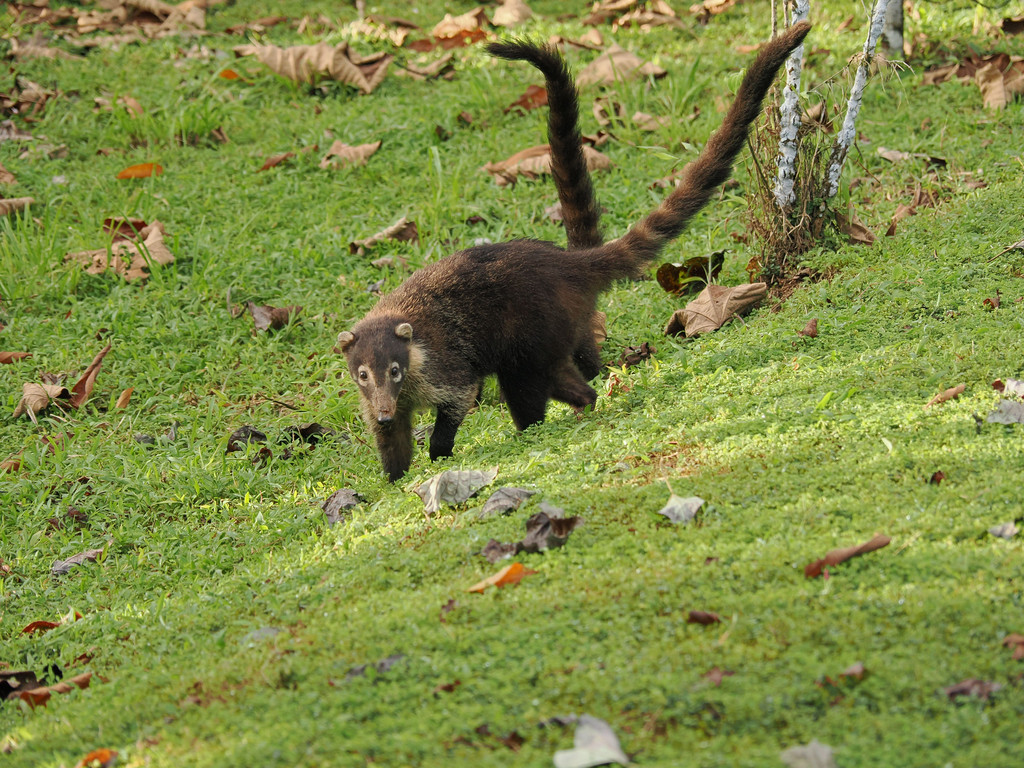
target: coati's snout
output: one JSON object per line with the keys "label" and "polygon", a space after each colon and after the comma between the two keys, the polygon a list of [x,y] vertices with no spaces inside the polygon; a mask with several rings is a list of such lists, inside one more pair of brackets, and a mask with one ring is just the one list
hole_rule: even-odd
{"label": "coati's snout", "polygon": [[360,328],[358,332],[342,331],[338,337],[338,345],[346,355],[350,374],[360,388],[360,394],[369,406],[373,417],[379,425],[389,425],[396,416],[399,398],[409,367],[412,326],[405,321],[386,328]]}

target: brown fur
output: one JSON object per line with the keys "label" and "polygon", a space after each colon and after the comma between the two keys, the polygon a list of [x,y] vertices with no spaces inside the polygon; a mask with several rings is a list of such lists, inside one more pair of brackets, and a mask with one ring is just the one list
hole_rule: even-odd
{"label": "brown fur", "polygon": [[[547,402],[552,398],[580,408],[595,404],[596,394],[584,376],[591,373],[576,361],[575,354],[593,344],[590,322],[599,295],[617,279],[637,276],[726,180],[779,66],[808,33],[809,25],[802,22],[765,44],[744,78],[731,109],[698,158],[686,168],[683,181],[658,208],[614,242],[565,250],[549,242],[520,240],[465,249],[419,270],[377,304],[351,331],[341,332],[338,340],[362,393],[364,418],[375,435],[384,468],[392,482],[409,470],[412,453],[412,416],[417,409],[436,408],[436,421],[430,444],[430,458],[451,455],[457,431],[486,376],[496,374],[516,427],[521,430],[544,419]],[[572,98],[555,102],[572,105],[572,118],[566,122],[564,114],[549,123],[550,130],[565,130],[572,136],[555,155],[569,158],[566,172],[577,176],[559,183],[583,213],[597,211],[592,189],[579,183],[580,168],[572,165],[572,146],[578,146],[575,91],[570,84]],[[571,240],[598,237],[597,220],[579,216]],[[560,77],[556,69],[543,70],[549,82]],[[551,135],[553,146],[563,136]]]}

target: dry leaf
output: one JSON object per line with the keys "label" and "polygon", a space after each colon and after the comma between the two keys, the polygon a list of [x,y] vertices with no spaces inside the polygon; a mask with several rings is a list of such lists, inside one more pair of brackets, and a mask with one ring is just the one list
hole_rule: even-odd
{"label": "dry leaf", "polygon": [[331,168],[341,168],[351,165],[364,165],[367,161],[380,147],[382,143],[379,139],[375,142],[356,146],[351,146],[339,140],[335,140],[325,156],[320,162],[320,168],[324,169]]}
{"label": "dry leaf", "polygon": [[[17,183],[16,177],[0,163],[0,184],[13,185]],[[546,102],[546,94],[545,96],[545,104]]]}
{"label": "dry leaf", "polygon": [[264,161],[263,165],[259,168],[257,172],[262,172],[274,167],[295,156],[295,152],[290,151],[273,156]]}
{"label": "dry leaf", "polygon": [[853,244],[864,244],[869,245],[873,244],[876,238],[874,234],[861,222],[855,214],[851,211],[849,217],[839,213],[835,215],[837,224],[840,232],[849,236],[849,242]]}
{"label": "dry leaf", "polygon": [[[505,160],[495,163],[488,163],[481,169],[491,173],[498,187],[514,183],[520,176],[531,180],[551,172],[551,159],[550,146],[546,144],[532,147],[517,153]],[[583,149],[588,171],[605,170],[611,167],[611,159],[589,146],[584,145]]]}
{"label": "dry leaf", "polygon": [[666,263],[661,265],[656,272],[656,278],[659,284],[665,291],[678,295],[695,292],[702,289],[710,282],[717,278],[724,264],[726,250],[720,250],[704,256],[693,257],[682,263]]}
{"label": "dry leaf", "polygon": [[488,20],[483,8],[479,6],[456,17],[447,12],[443,19],[430,31],[435,38],[454,38],[463,33],[470,32],[481,29]]}
{"label": "dry leaf", "polygon": [[16,361],[31,358],[32,354],[30,353],[22,352],[0,351],[0,364],[12,364]]}
{"label": "dry leaf", "polygon": [[548,105],[548,98],[545,86],[529,85],[523,95],[503,110],[507,113],[515,109],[527,111]]}
{"label": "dry leaf", "polygon": [[535,491],[514,487],[503,487],[492,493],[485,503],[479,515],[481,519],[498,514],[503,514],[518,509],[523,502],[535,494]]}
{"label": "dry leaf", "polygon": [[30,623],[22,629],[22,634],[28,634],[43,633],[56,628],[62,625],[58,622],[54,622],[43,620],[38,620]]}
{"label": "dry leaf", "polygon": [[879,534],[875,534],[873,538],[861,545],[833,550],[829,551],[824,558],[813,562],[806,566],[804,570],[806,578],[814,578],[821,575],[825,567],[837,565],[857,556],[871,552],[887,546],[891,541],[890,537]]}
{"label": "dry leaf", "polygon": [[982,92],[984,107],[991,109],[1004,109],[1010,101],[1002,72],[994,62],[985,65],[975,72],[975,80]]}
{"label": "dry leaf", "polygon": [[441,503],[460,504],[472,497],[482,488],[490,484],[497,475],[497,467],[490,470],[450,470],[439,473],[414,489],[424,502],[426,514],[431,515],[439,511]]}
{"label": "dry leaf", "polygon": [[99,352],[83,374],[73,387],[71,391],[70,403],[73,408],[78,408],[85,404],[92,392],[98,374],[104,358],[111,348],[110,343]]}
{"label": "dry leaf", "polygon": [[818,334],[818,323],[817,318],[812,318],[805,326],[802,330],[798,331],[798,335],[810,338],[815,338]]}
{"label": "dry leaf", "polygon": [[599,125],[603,127],[608,127],[615,123],[620,124],[624,124],[626,120],[626,114],[625,109],[622,104],[609,97],[602,96],[594,100],[592,107],[592,112]]}
{"label": "dry leaf", "polygon": [[511,27],[519,24],[527,20],[532,17],[533,13],[523,0],[504,0],[501,6],[494,10],[493,23],[496,26]]}
{"label": "dry leaf", "polygon": [[687,623],[693,623],[700,624],[705,626],[717,623],[721,623],[722,620],[717,613],[697,610],[692,610],[688,612]]}
{"label": "dry leaf", "polygon": [[76,687],[80,689],[88,688],[92,677],[92,672],[87,672],[59,682],[53,685],[15,692],[8,695],[7,699],[20,699],[28,703],[30,707],[45,706],[53,693],[62,694],[71,692]]}
{"label": "dry leaf", "polygon": [[666,503],[657,513],[666,517],[671,523],[688,523],[694,519],[697,513],[706,501],[698,496],[680,497],[674,494],[670,494],[670,498]]}
{"label": "dry leaf", "polygon": [[665,335],[677,335],[683,331],[689,337],[716,330],[734,316],[745,314],[760,303],[767,293],[767,285],[763,283],[751,283],[730,287],[710,284],[693,300],[687,304],[685,308],[675,312],[664,330]]}
{"label": "dry leaf", "polygon": [[65,261],[76,261],[90,274],[101,274],[111,268],[129,282],[136,279],[147,279],[149,275],[147,268],[151,263],[162,266],[174,262],[174,256],[165,245],[163,225],[158,221],[154,221],[139,232],[138,237],[143,241],[117,240],[109,249],[69,253],[65,255]]}
{"label": "dry leaf", "polygon": [[15,418],[26,413],[33,422],[37,421],[36,414],[47,408],[51,400],[59,398],[64,399],[68,398],[70,393],[66,388],[60,385],[47,383],[42,384],[32,382],[23,384],[23,395],[13,414]]}
{"label": "dry leaf", "polygon": [[736,673],[731,670],[723,670],[716,666],[711,669],[702,675],[702,677],[708,680],[717,687],[720,686],[725,677],[732,676]]}
{"label": "dry leaf", "polygon": [[277,74],[297,82],[314,85],[320,77],[325,77],[354,86],[366,94],[372,92],[383,79],[394,56],[381,52],[364,57],[353,52],[347,43],[341,43],[333,46],[328,43],[320,43],[313,45],[302,45],[285,48],[269,45],[246,45],[234,47],[235,56],[254,55]]}
{"label": "dry leaf", "polygon": [[115,409],[123,409],[127,407],[130,402],[134,389],[132,386],[122,391],[115,404]]}
{"label": "dry leaf", "polygon": [[617,362],[619,366],[626,367],[631,367],[651,358],[658,351],[648,342],[644,342],[637,346],[630,346],[625,348],[621,354]]}
{"label": "dry leaf", "polygon": [[532,575],[539,572],[527,568],[518,562],[514,562],[490,577],[485,579],[471,587],[466,591],[470,592],[483,593],[488,587],[493,586],[500,588],[506,586],[516,584],[528,575]]}
{"label": "dry leaf", "polygon": [[621,80],[627,80],[638,76],[659,78],[667,74],[665,70],[649,62],[644,61],[634,54],[614,43],[610,48],[583,69],[577,77],[577,84],[580,88],[592,85],[609,85]]}
{"label": "dry leaf", "polygon": [[24,209],[35,202],[33,197],[22,197],[20,198],[0,199],[0,216],[4,216]]}
{"label": "dry leaf", "polygon": [[163,167],[156,163],[143,163],[130,166],[124,169],[117,174],[116,178],[121,179],[132,179],[147,178],[161,175],[164,171]]}
{"label": "dry leaf", "polygon": [[958,398],[960,394],[964,392],[966,388],[964,383],[948,389],[936,395],[923,406],[927,408],[933,405],[943,403],[949,400]]}
{"label": "dry leaf", "polygon": [[278,330],[286,326],[292,318],[296,317],[302,311],[302,307],[298,305],[291,305],[284,307],[275,307],[268,305],[256,305],[249,300],[247,307],[254,321],[256,331]]}
{"label": "dry leaf", "polygon": [[531,516],[526,523],[526,534],[517,547],[517,551],[534,553],[562,546],[567,540],[572,531],[583,524],[583,519],[577,516],[567,517],[549,516],[546,512],[542,511]]}
{"label": "dry leaf", "polygon": [[371,248],[382,241],[389,240],[419,242],[418,229],[416,223],[403,216],[394,224],[362,240],[354,241],[349,244],[350,253],[358,255],[364,255],[367,249]]}
{"label": "dry leaf", "polygon": [[643,112],[638,111],[633,114],[631,119],[641,130],[651,132],[660,130],[671,125],[673,121],[671,117],[665,116],[653,116]]}
{"label": "dry leaf", "polygon": [[105,748],[101,748],[92,751],[85,756],[76,764],[75,768],[110,768],[116,764],[118,759],[118,752],[114,750]]}
{"label": "dry leaf", "polygon": [[630,764],[630,759],[623,751],[616,735],[607,722],[587,714],[583,714],[578,717],[574,738],[574,745],[573,749],[556,751],[553,756],[555,768],[594,768],[614,763],[625,766]]}
{"label": "dry leaf", "polygon": [[450,51],[435,60],[430,61],[421,56],[415,62],[408,60],[400,66],[399,74],[407,75],[416,80],[422,81],[437,78],[450,79],[454,75],[453,64],[453,55]]}
{"label": "dry leaf", "polygon": [[56,560],[51,567],[51,574],[56,576],[66,574],[73,568],[86,562],[94,562],[105,551],[101,548],[83,551],[65,560]]}
{"label": "dry leaf", "polygon": [[896,231],[896,224],[903,219],[916,214],[916,208],[912,205],[906,205],[901,203],[898,206],[894,214],[889,227],[886,232],[886,236],[893,236]]}
{"label": "dry leaf", "polygon": [[1010,633],[1003,639],[1001,643],[1004,647],[1013,649],[1012,658],[1015,660],[1024,660],[1024,635],[1017,633]]}
{"label": "dry leaf", "polygon": [[1011,521],[989,528],[988,531],[991,535],[1008,540],[1012,539],[1019,531],[1015,521]]}
{"label": "dry leaf", "polygon": [[363,501],[359,494],[352,489],[344,488],[335,492],[325,500],[322,506],[329,525],[332,526],[339,522],[346,522],[351,514],[349,510]]}
{"label": "dry leaf", "polygon": [[780,753],[780,760],[789,768],[838,768],[831,747],[814,739],[806,745],[791,747]]}
{"label": "dry leaf", "polygon": [[970,678],[943,689],[947,696],[952,700],[962,696],[972,696],[985,701],[989,700],[994,693],[1002,689],[1002,684],[989,681],[985,681],[974,678]]}
{"label": "dry leaf", "polygon": [[992,423],[1011,424],[1024,423],[1024,403],[1016,401],[1001,399],[997,405],[996,410],[992,411],[986,418],[987,422]]}

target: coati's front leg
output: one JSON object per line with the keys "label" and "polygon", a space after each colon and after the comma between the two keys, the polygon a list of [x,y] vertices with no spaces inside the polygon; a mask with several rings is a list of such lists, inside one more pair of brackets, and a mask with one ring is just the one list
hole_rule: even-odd
{"label": "coati's front leg", "polygon": [[482,382],[478,382],[461,390],[453,391],[451,400],[437,405],[435,425],[430,440],[430,446],[429,451],[431,460],[452,455],[456,433],[471,407],[479,398]]}
{"label": "coati's front leg", "polygon": [[586,381],[592,380],[598,376],[602,368],[600,351],[592,334],[588,334],[578,345],[573,353],[573,362]]}
{"label": "coati's front leg", "polygon": [[379,454],[383,468],[391,482],[395,482],[405,474],[411,465],[414,441],[412,431],[412,411],[400,410],[390,422],[384,423],[368,419],[367,422],[375,436]]}

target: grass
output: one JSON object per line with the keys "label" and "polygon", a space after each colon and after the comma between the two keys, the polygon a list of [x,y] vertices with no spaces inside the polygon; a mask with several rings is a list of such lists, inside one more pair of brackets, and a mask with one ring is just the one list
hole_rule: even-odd
{"label": "grass", "polygon": [[[221,34],[229,25],[274,13],[352,19],[351,7],[268,1],[212,9],[209,38],[159,40],[73,60],[18,60],[17,73],[62,92],[27,129],[69,150],[55,160],[0,142],[0,160],[19,180],[5,195],[37,198],[30,215],[0,219],[0,350],[32,351],[33,358],[0,367],[0,407],[12,414],[24,383],[50,371],[78,376],[102,345],[113,345],[83,410],[0,421],[1,459],[22,450],[22,470],[0,475],[0,556],[12,572],[0,580],[0,662],[57,677],[92,670],[94,683],[32,711],[9,701],[0,708],[0,738],[8,765],[70,766],[96,747],[117,749],[125,766],[541,765],[572,744],[571,729],[537,725],[552,716],[586,712],[608,721],[639,765],[777,766],[779,750],[815,739],[834,746],[841,766],[1010,766],[1020,760],[1023,668],[999,642],[1021,628],[1022,540],[990,537],[988,527],[1020,517],[1020,428],[975,422],[997,403],[990,381],[1022,376],[1021,251],[991,257],[1020,238],[1021,104],[986,113],[975,85],[921,86],[920,68],[943,57],[930,51],[898,80],[871,84],[848,177],[864,179],[849,196],[862,219],[879,233],[919,182],[942,191],[943,203],[906,220],[872,247],[838,245],[808,253],[807,264],[835,275],[697,341],[664,338],[659,331],[679,302],[650,281],[619,285],[605,297],[609,356],[647,340],[659,350],[652,360],[598,381],[600,403],[585,419],[553,404],[546,423],[519,435],[491,389],[460,431],[454,458],[432,466],[419,449],[408,482],[386,484],[358,416],[356,393],[332,347],[336,334],[372,307],[371,282],[394,288],[408,272],[373,268],[370,257],[401,254],[415,267],[480,238],[563,237],[543,211],[555,198],[549,181],[498,189],[478,168],[542,140],[544,114],[502,114],[535,77],[523,67],[488,63],[478,50],[457,51],[455,81],[417,82],[390,74],[369,97],[336,88],[319,95],[271,75],[256,62],[224,55],[243,38]],[[669,70],[666,80],[617,86],[626,111],[701,113],[652,135],[627,132],[604,147],[616,169],[595,179],[613,237],[660,199],[647,184],[669,172],[665,151],[687,160],[717,124],[736,43],[760,40],[767,26],[750,3],[687,30],[619,30],[616,40]],[[106,246],[100,222],[110,215],[162,220],[176,261],[139,286],[64,265],[65,252]],[[491,538],[515,541],[542,498],[586,519],[562,549],[520,557],[536,574],[514,588],[469,595],[466,588],[498,569],[474,554]],[[536,497],[512,516],[478,520],[476,500],[427,520],[411,487],[442,469],[500,467],[496,484],[534,487]],[[722,282],[739,283],[752,249],[729,236],[743,231],[747,169],[738,169],[739,187],[725,191],[665,256],[674,261],[730,247]],[[1013,40],[971,35],[974,12],[924,4],[914,25],[950,51],[1006,49]],[[810,70],[816,83],[836,73],[861,43],[861,31],[836,31],[854,4],[818,11]],[[833,568],[830,579],[805,579],[802,567],[831,549],[867,541],[877,531],[893,537],[889,547]],[[299,323],[261,335],[227,305],[247,301],[304,307]],[[333,139],[384,144],[365,167],[322,172],[317,160]],[[419,223],[420,243],[388,243],[364,258],[347,247],[406,214]],[[340,431],[338,438],[283,458],[285,428],[313,420]],[[339,487],[354,487],[365,499],[348,522],[328,528],[319,502]],[[674,527],[655,514],[672,492],[709,500],[694,525]],[[943,155],[948,165],[937,177],[877,157],[876,146]],[[273,458],[224,452],[230,433],[248,423],[269,434]],[[583,30],[552,1],[523,30],[538,37]],[[946,698],[941,689],[971,676],[1005,685],[990,701]],[[52,578],[52,561],[103,546],[101,560]],[[94,109],[94,96],[141,102],[145,119]],[[165,165],[159,178],[119,182],[116,172],[140,161]],[[268,156],[318,144],[320,149],[258,174]],[[47,521],[73,507],[89,516],[85,525],[54,529]],[[265,33],[273,43],[312,42],[284,24]],[[686,622],[689,609],[719,612],[724,623],[707,627]],[[46,634],[22,634],[30,621],[74,616]],[[965,382],[961,398],[924,410],[934,393]],[[439,1],[416,4],[426,27],[445,13]],[[857,660],[869,671],[859,683],[838,679]],[[796,334],[812,316],[820,322],[817,339]],[[702,676],[714,667],[735,672],[717,685]],[[409,15],[407,4],[379,3],[382,14]],[[40,438],[74,434],[50,453]],[[128,408],[113,408],[124,388],[136,388]],[[372,666],[395,653],[404,658],[382,672]],[[221,126],[230,143],[202,139]],[[584,94],[584,130],[595,129]],[[218,77],[230,64],[245,80]],[[989,185],[969,190],[964,173]],[[570,54],[577,69],[594,54]],[[1000,291],[1000,309],[982,305]]]}

